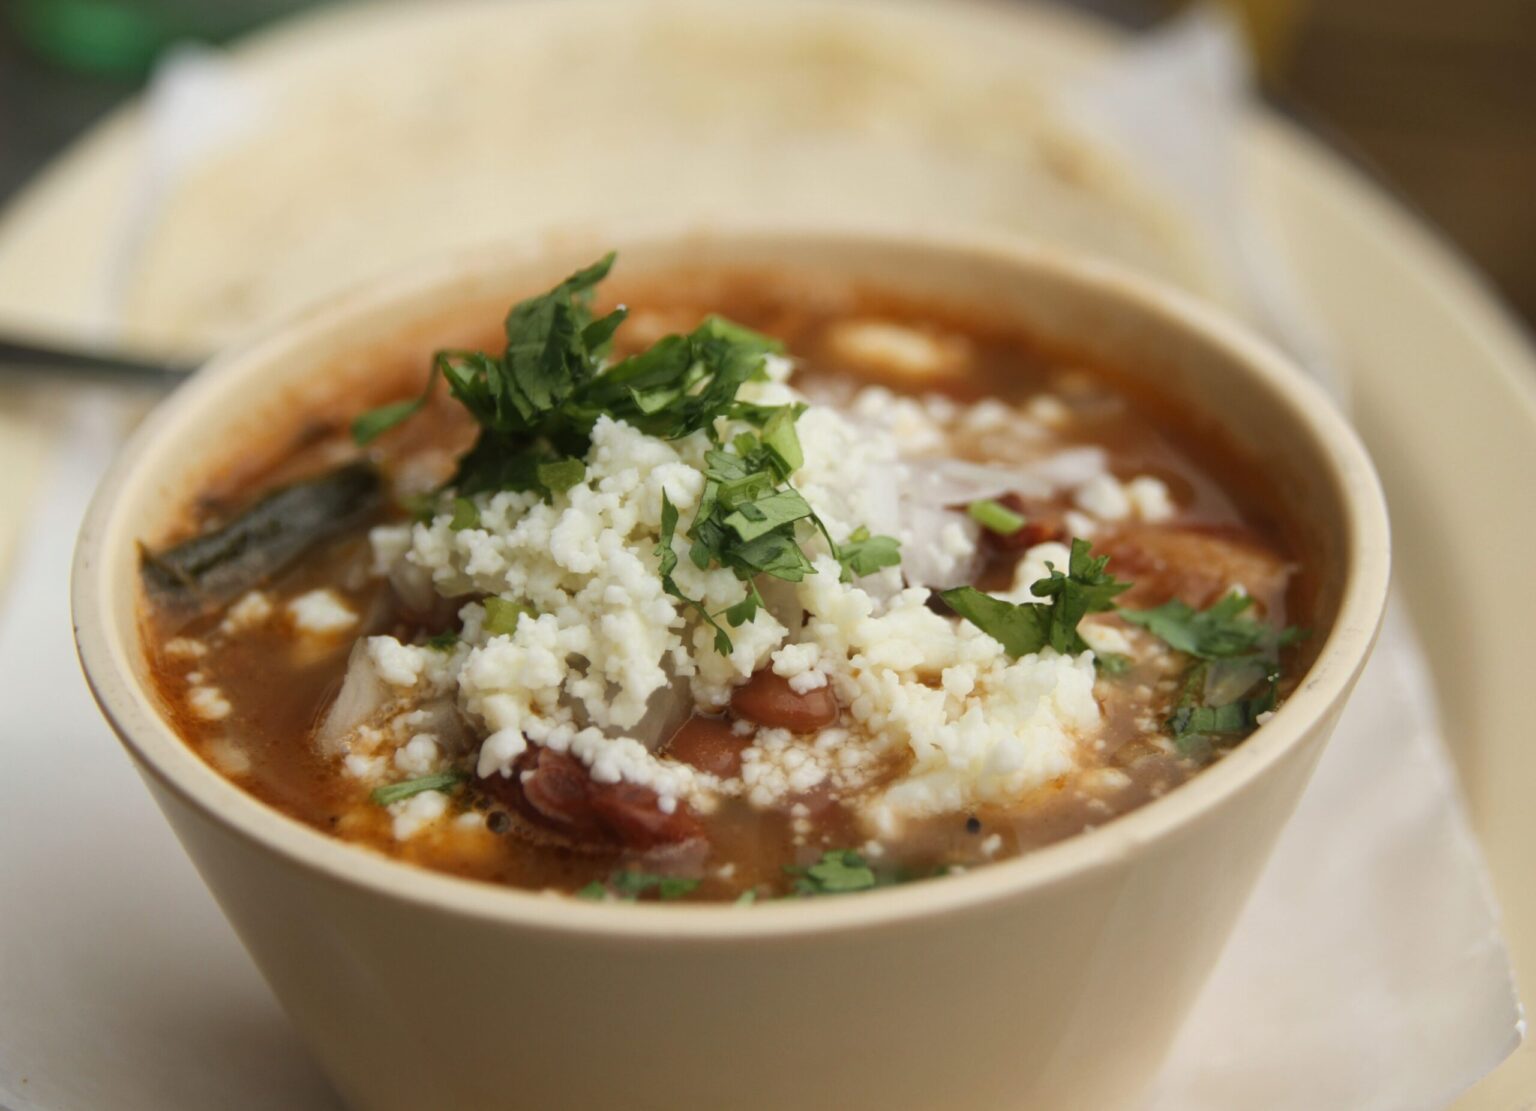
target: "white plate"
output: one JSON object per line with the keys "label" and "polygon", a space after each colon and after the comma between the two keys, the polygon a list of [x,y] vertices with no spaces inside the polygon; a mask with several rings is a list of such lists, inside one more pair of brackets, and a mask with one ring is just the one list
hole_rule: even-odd
{"label": "white plate", "polygon": [[[1377,187],[1286,122],[1256,110],[1242,139],[1246,169],[1264,216],[1336,339],[1353,386],[1355,417],[1380,468],[1394,515],[1398,576],[1429,651],[1447,730],[1506,918],[1508,940],[1528,983],[1536,979],[1536,885],[1529,882],[1531,846],[1536,845],[1536,810],[1526,797],[1534,772],[1524,675],[1536,614],[1536,589],[1525,568],[1536,537],[1536,501],[1528,492],[1529,475],[1536,474],[1536,358],[1516,323],[1452,250]],[[96,129],[37,180],[0,220],[0,316],[38,320],[68,330],[101,331],[112,280],[102,250],[119,235],[125,200],[138,185],[138,118],[130,107]],[[972,35],[1006,37],[1051,72],[1077,72],[1113,51],[1116,37],[1091,23],[1046,8],[950,7],[946,17]],[[368,6],[330,11],[285,26],[241,50],[252,68],[274,67],[345,51],[363,35],[408,37],[428,8]],[[21,421],[11,393],[0,425],[0,559],[23,516],[47,405],[32,397]],[[1529,1044],[1462,1100],[1463,1108],[1508,1108],[1536,1094],[1536,1051]],[[891,5],[892,21],[912,19],[912,10]]]}

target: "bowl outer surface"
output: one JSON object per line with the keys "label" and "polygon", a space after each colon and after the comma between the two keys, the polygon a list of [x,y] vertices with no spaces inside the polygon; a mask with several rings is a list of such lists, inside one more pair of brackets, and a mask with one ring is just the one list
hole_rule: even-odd
{"label": "bowl outer surface", "polygon": [[[358,1107],[500,1106],[512,1098],[537,1106],[935,1106],[1111,1106],[1131,1097],[1150,1075],[1215,957],[1369,650],[1386,594],[1388,537],[1379,493],[1362,450],[1324,399],[1262,346],[1182,299],[1105,269],[1011,243],[979,244],[763,230],[569,237],[426,266],[402,282],[340,300],[265,341],[220,359],[148,424],[102,489],[84,530],[75,573],[75,619],[88,678],[193,858],[301,1032],[345,1096]],[[137,641],[134,540],[186,496],[187,471],[223,455],[241,419],[256,421],[274,386],[341,357],[364,336],[406,334],[453,306],[507,299],[560,276],[610,242],[622,244],[623,275],[699,267],[779,267],[996,307],[1162,380],[1174,394],[1213,394],[1263,459],[1288,460],[1286,479],[1331,542],[1349,588],[1317,664],[1273,722],[1216,767],[1166,798],[1085,837],[965,876],[846,900],[751,908],[602,907],[506,891],[413,870],[324,837],[263,807],[203,765],[162,722],[145,691]]]}

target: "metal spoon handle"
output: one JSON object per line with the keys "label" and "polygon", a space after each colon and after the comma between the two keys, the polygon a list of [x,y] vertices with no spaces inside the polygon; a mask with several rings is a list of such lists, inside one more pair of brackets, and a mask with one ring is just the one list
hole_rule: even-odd
{"label": "metal spoon handle", "polygon": [[31,370],[44,369],[69,373],[134,379],[141,383],[171,386],[183,379],[193,368],[179,361],[147,359],[108,350],[68,346],[51,341],[0,335],[0,368],[11,370]]}

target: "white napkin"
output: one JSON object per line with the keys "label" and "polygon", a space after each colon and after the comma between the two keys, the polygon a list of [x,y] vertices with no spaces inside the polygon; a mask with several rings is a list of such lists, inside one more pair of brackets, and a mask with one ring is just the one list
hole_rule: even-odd
{"label": "white napkin", "polygon": [[[69,638],[66,580],[76,527],[92,488],[129,419],[131,407],[97,391],[82,390],[5,599],[0,632],[0,734],[6,759],[0,798],[0,1101],[13,1111],[174,1111],[332,1108],[336,1105],[91,704]],[[1492,902],[1443,749],[1423,657],[1401,608],[1395,605],[1379,648],[1304,800],[1147,1103],[1148,1111],[1434,1108],[1444,1104],[1513,1050],[1523,1026]],[[1153,170],[1186,158],[1202,172],[1170,176],[1169,189],[1204,214],[1214,243],[1263,323],[1325,379],[1332,361],[1278,258],[1268,253],[1242,207],[1229,126],[1241,88],[1231,37],[1218,23],[1188,23],[1130,53],[1076,102]],[[193,107],[192,122],[163,140],[178,160],[189,155],[177,136],[199,134],[221,79],[200,60],[162,100],[161,122]],[[1186,118],[1185,132],[1143,123]],[[1239,248],[1218,247],[1238,227]],[[1212,145],[1191,147],[1191,128]]]}

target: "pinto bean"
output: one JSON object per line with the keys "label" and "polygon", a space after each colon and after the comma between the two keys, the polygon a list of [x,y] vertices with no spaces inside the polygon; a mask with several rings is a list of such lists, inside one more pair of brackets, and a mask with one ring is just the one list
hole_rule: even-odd
{"label": "pinto bean", "polygon": [[731,703],[733,711],[739,716],[771,728],[781,728],[797,733],[813,732],[837,722],[839,707],[831,689],[825,686],[802,693],[793,690],[788,679],[778,676],[768,668],[755,673],[748,682],[734,690]]}
{"label": "pinto bean", "polygon": [[591,798],[592,808],[613,835],[627,848],[642,851],[681,844],[703,836],[702,824],[681,804],[671,814],[661,811],[657,794],[648,788],[626,783],[595,785]]}
{"label": "pinto bean", "polygon": [[728,720],[721,718],[695,715],[682,725],[668,743],[664,751],[666,756],[723,779],[734,778],[740,774],[742,753],[749,739],[735,735]]}
{"label": "pinto bean", "polygon": [[586,767],[570,756],[544,748],[529,749],[514,767],[513,778],[517,780],[523,802],[535,818],[542,818],[556,827],[581,836],[591,836],[601,832],[601,825],[591,807],[591,781]]}
{"label": "pinto bean", "polygon": [[641,851],[686,842],[702,836],[703,830],[697,819],[681,805],[669,814],[661,810],[657,794],[648,788],[628,783],[604,784],[593,782],[586,767],[572,756],[535,745],[515,760],[511,777],[492,776],[478,781],[480,790],[512,808],[536,826],[560,834],[576,846],[589,849],[627,848]]}

